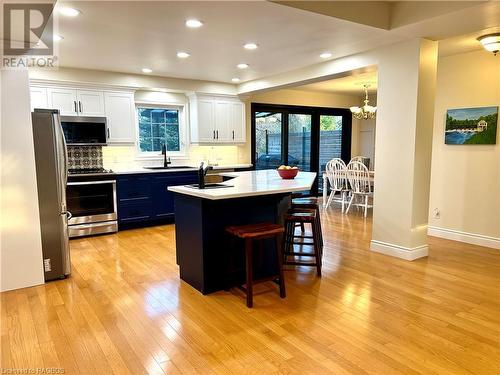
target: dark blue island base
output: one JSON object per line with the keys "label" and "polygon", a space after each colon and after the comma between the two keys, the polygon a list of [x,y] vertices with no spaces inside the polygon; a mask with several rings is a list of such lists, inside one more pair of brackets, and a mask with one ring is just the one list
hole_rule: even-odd
{"label": "dark blue island base", "polygon": [[[180,269],[180,278],[202,293],[207,294],[232,287],[244,284],[245,276],[245,260],[243,243],[233,238],[224,231],[226,226],[267,222],[283,224],[283,216],[290,206],[291,202],[291,193],[215,200],[206,199],[188,195],[175,193],[176,250],[177,263]],[[255,278],[265,277],[276,273],[276,252],[274,240],[264,241],[262,247],[256,247],[254,255],[254,266]]]}

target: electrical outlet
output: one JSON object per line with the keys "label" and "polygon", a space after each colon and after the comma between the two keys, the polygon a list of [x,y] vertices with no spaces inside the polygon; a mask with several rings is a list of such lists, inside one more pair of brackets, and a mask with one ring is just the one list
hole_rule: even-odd
{"label": "electrical outlet", "polygon": [[433,211],[433,217],[436,219],[440,219],[440,210],[437,208],[436,207]]}
{"label": "electrical outlet", "polygon": [[44,260],[44,271],[47,272],[51,271],[51,259],[49,258],[45,259]]}

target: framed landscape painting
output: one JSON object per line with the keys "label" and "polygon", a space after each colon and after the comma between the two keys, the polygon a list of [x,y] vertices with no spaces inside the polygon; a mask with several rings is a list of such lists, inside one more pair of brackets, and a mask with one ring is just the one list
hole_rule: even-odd
{"label": "framed landscape painting", "polygon": [[490,107],[465,108],[461,109],[451,109],[447,111],[445,131],[445,144],[455,145],[470,144],[496,144],[496,137],[498,117],[498,106]]}

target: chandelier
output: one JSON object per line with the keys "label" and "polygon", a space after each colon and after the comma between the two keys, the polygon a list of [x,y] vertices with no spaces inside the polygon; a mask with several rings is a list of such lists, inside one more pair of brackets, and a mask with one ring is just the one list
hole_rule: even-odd
{"label": "chandelier", "polygon": [[365,90],[365,97],[364,104],[361,108],[356,106],[350,107],[350,111],[351,111],[354,118],[357,119],[374,119],[376,115],[376,113],[377,107],[372,106],[368,104],[369,102],[368,95],[368,91],[367,91],[370,86],[369,84],[364,84],[363,86]]}

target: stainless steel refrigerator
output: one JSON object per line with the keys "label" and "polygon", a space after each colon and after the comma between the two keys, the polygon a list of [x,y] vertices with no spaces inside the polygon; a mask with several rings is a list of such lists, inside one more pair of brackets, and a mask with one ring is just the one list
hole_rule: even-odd
{"label": "stainless steel refrigerator", "polygon": [[43,262],[45,281],[63,278],[69,275],[71,270],[68,229],[68,220],[71,215],[67,210],[66,202],[67,166],[67,150],[63,131],[61,125],[59,111],[47,109],[35,109],[32,115],[32,121],[36,168],[42,242]]}

